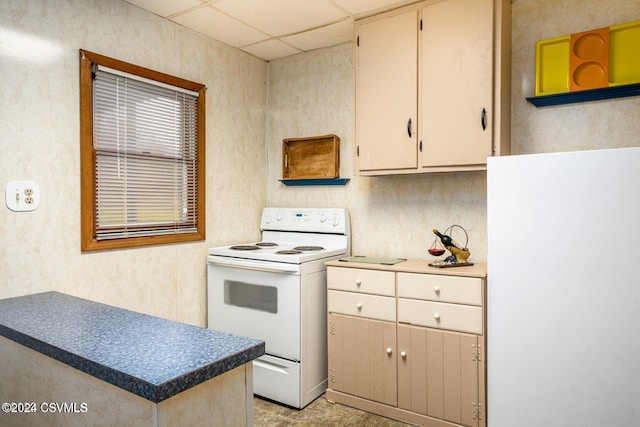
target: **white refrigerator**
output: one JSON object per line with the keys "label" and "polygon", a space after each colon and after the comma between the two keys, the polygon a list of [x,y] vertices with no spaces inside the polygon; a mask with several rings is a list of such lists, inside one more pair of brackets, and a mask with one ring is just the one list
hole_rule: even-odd
{"label": "white refrigerator", "polygon": [[563,153],[512,156],[489,159],[487,175],[488,193],[488,223],[487,392],[488,426],[493,427],[621,427],[640,426],[640,147]]}

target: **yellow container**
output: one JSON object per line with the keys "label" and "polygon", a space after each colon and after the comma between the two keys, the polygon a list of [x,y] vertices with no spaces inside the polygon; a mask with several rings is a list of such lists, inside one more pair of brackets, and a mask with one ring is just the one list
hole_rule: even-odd
{"label": "yellow container", "polygon": [[569,92],[570,56],[570,35],[555,38],[542,40],[536,42],[536,70],[535,95],[539,96],[567,92]]}
{"label": "yellow container", "polygon": [[627,84],[640,83],[640,21],[633,22],[612,26],[610,28],[609,41],[610,45],[609,49],[610,53],[609,62],[609,76],[610,86],[626,85]]}

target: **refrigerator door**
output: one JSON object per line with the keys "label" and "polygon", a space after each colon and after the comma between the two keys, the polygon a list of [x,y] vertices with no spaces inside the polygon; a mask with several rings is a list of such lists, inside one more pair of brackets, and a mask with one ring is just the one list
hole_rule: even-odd
{"label": "refrigerator door", "polygon": [[511,427],[626,426],[637,425],[640,414],[640,261],[637,256],[640,243],[640,148],[619,149],[490,158],[488,164],[488,399],[487,404],[489,425],[493,427]]}

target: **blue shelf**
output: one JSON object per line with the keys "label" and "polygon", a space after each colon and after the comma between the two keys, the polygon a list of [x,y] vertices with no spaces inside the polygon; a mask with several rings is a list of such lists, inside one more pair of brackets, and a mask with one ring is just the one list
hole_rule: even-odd
{"label": "blue shelf", "polygon": [[526,100],[537,107],[541,107],[566,104],[617,98],[640,95],[640,83],[608,87],[556,94],[540,96],[527,97]]}
{"label": "blue shelf", "polygon": [[330,179],[283,179],[278,181],[282,182],[286,186],[308,186],[331,185],[344,185],[351,179],[347,178],[334,178]]}

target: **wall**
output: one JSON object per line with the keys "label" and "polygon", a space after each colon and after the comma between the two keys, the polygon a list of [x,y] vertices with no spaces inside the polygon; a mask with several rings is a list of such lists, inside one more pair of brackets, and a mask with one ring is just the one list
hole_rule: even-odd
{"label": "wall", "polygon": [[[460,223],[468,230],[472,261],[486,261],[486,173],[478,172],[371,178],[353,177],[353,110],[352,49],[350,43],[274,61],[269,64],[115,0],[0,1],[0,71],[2,78],[0,109],[4,131],[0,134],[0,188],[13,180],[33,180],[40,184],[42,204],[34,213],[14,213],[0,205],[0,298],[56,290],[110,304],[201,325],[206,325],[206,284],[205,253],[208,246],[257,239],[259,210],[264,206],[345,206],[351,211],[354,254],[428,258],[426,251],[433,241],[432,229]],[[79,174],[78,51],[82,48],[207,84],[207,242],[85,254],[79,250]],[[537,109],[523,99],[533,94],[535,40],[631,21],[640,17],[640,1],[516,0],[512,4],[513,21],[512,136],[514,154],[576,150],[640,145],[640,97]],[[352,179],[345,187],[285,187],[277,181],[281,176],[281,143],[284,138],[335,133],[341,137],[341,175]]]}
{"label": "wall", "polygon": [[[335,47],[273,61],[269,65],[269,95],[267,119],[268,172],[267,189],[268,202],[270,206],[345,207],[350,211],[352,226],[352,254],[367,255],[424,258],[435,237],[431,230],[436,227],[442,230],[452,224],[461,224],[469,233],[469,246],[476,261],[484,259],[486,220],[486,172],[474,172],[447,174],[409,175],[371,178],[353,176],[354,124],[353,58],[351,42]],[[341,140],[340,152],[341,176],[352,179],[345,186],[287,187],[277,181],[282,178],[282,139],[327,134],[337,134]]]}
{"label": "wall", "polygon": [[512,6],[513,20],[512,49],[512,145],[513,153],[520,154],[640,146],[640,97],[540,108],[534,107],[524,99],[534,94],[535,70],[535,41],[620,24],[640,19],[640,1],[614,0],[605,1],[555,0],[514,0]]}
{"label": "wall", "polygon": [[[267,128],[268,164],[267,198],[271,206],[344,206],[350,210],[352,222],[352,245],[354,254],[433,259],[426,251],[433,242],[432,228],[443,229],[452,224],[460,224],[468,231],[472,262],[487,261],[486,172],[475,172],[385,177],[353,177],[352,155],[354,147],[354,110],[352,45],[348,44],[273,61],[269,65],[269,98]],[[524,98],[534,94],[535,60],[535,41],[630,21],[640,18],[640,1],[614,0],[608,2],[575,0],[513,0],[512,5],[512,154],[521,154],[635,146],[640,145],[640,101],[639,97],[537,109]],[[281,176],[281,146],[283,138],[336,133],[341,139],[341,176],[352,178],[345,187],[286,187],[277,181]]]}
{"label": "wall", "polygon": [[[0,204],[0,298],[53,290],[193,324],[206,325],[206,248],[242,239],[257,239],[260,209],[265,205],[264,177],[266,173],[264,144],[266,93],[266,65],[263,61],[166,21],[120,1],[106,0],[50,0],[24,1],[0,1],[0,73],[2,80],[0,107],[3,129],[0,135],[0,185],[3,199],[5,185],[12,180],[31,180],[39,184],[42,198],[40,207],[33,212],[15,213]],[[80,249],[79,80],[77,51],[81,48],[205,84],[207,88],[207,180],[207,240],[203,242],[82,254]]]}

